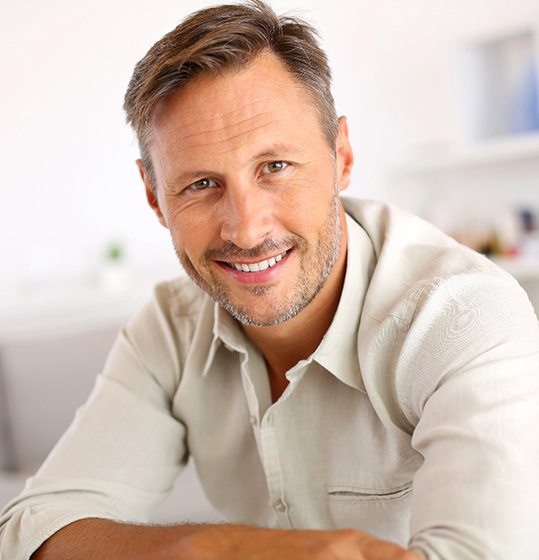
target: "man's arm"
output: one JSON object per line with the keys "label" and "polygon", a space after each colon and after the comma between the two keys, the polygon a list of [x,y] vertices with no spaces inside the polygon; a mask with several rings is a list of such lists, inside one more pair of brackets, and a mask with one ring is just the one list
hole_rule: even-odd
{"label": "man's arm", "polygon": [[238,525],[199,525],[145,526],[124,524],[108,520],[94,519],[84,519],[70,524],[48,539],[32,556],[32,560],[56,560],[63,557],[72,560],[126,560],[145,560],[149,558],[153,560],[249,560],[337,560],[420,560],[419,556],[394,544],[376,539],[365,533],[351,529],[334,531],[264,529]]}
{"label": "man's arm", "polygon": [[414,315],[415,329],[406,356],[399,366],[410,373],[408,413],[415,427],[411,443],[425,460],[414,476],[410,545],[428,557],[453,559],[470,558],[538,558],[537,532],[539,528],[536,512],[539,487],[537,473],[539,462],[539,331],[536,317],[525,294],[517,284],[500,275],[471,275],[448,278],[424,296],[425,302]]}

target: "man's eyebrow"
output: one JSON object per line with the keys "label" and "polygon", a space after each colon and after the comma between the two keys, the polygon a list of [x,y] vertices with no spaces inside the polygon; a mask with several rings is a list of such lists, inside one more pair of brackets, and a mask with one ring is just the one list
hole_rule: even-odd
{"label": "man's eyebrow", "polygon": [[[284,159],[296,156],[303,156],[306,152],[299,147],[284,143],[276,143],[270,147],[256,154],[250,158],[250,161],[264,160],[270,158],[280,159]],[[174,186],[185,184],[203,178],[216,176],[216,172],[206,169],[201,169],[197,170],[193,169],[175,175],[172,181],[167,181],[167,185]]]}
{"label": "man's eyebrow", "polygon": [[288,157],[296,155],[304,155],[305,151],[298,146],[288,144],[284,143],[277,143],[272,145],[269,149],[263,151],[253,156],[250,160],[255,160],[269,158],[277,158]]}

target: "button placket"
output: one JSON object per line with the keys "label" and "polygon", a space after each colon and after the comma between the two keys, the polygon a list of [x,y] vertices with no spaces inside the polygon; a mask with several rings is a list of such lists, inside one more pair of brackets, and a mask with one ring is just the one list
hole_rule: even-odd
{"label": "button placket", "polygon": [[247,401],[248,407],[250,414],[250,422],[253,426],[253,418],[255,418],[258,424],[258,401],[256,393],[254,387],[247,370],[247,366],[248,358],[247,354],[244,354],[241,363],[241,374],[244,391],[245,396]]}
{"label": "button placket", "polygon": [[[292,528],[288,513],[288,506],[285,500],[285,496],[282,477],[282,471],[277,440],[276,427],[276,414],[275,410],[269,410],[262,420],[260,429],[261,457],[266,477],[267,484],[270,495],[270,504],[276,515],[278,526],[282,528]],[[273,408],[278,405],[273,405]]]}

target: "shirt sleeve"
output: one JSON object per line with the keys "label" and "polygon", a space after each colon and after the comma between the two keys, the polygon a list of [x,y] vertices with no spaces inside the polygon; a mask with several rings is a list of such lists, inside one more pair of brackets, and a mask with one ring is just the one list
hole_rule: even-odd
{"label": "shirt sleeve", "polygon": [[120,334],[86,404],[77,411],[74,421],[34,477],[28,480],[22,493],[5,507],[0,517],[0,557],[12,560],[28,560],[34,551],[49,537],[64,526],[83,518],[106,518],[132,522],[147,522],[152,511],[170,491],[179,472],[187,460],[184,425],[172,416],[170,404],[179,374],[176,353],[166,319],[155,302],[146,308],[134,322]]}
{"label": "shirt sleeve", "polygon": [[537,505],[539,501],[539,331],[536,317],[526,295],[512,279],[488,274],[466,274],[442,281],[425,294],[410,327],[409,334],[402,350],[402,367],[407,370],[408,417],[415,426],[411,444],[425,458],[414,478],[410,548],[429,560],[500,560],[510,558],[539,558]]}

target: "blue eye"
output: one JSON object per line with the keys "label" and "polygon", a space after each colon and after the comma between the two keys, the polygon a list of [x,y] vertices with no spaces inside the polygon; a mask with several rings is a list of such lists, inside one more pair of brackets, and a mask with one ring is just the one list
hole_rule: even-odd
{"label": "blue eye", "polygon": [[268,163],[263,166],[262,171],[264,173],[276,173],[285,169],[289,165],[287,162],[283,161],[274,161]]}
{"label": "blue eye", "polygon": [[207,178],[203,178],[193,183],[188,186],[188,189],[198,191],[216,187],[217,185],[216,181],[212,179]]}

